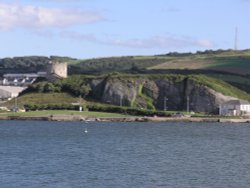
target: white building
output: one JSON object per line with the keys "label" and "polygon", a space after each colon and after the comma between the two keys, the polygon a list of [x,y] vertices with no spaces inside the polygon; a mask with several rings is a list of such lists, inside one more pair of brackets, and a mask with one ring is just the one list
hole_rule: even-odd
{"label": "white building", "polygon": [[5,74],[4,73],[3,78],[0,83],[1,85],[10,86],[27,86],[32,84],[40,75],[35,73],[28,73],[26,74]]}
{"label": "white building", "polygon": [[25,87],[9,86],[0,86],[0,100],[8,100],[12,98],[16,97],[25,89],[27,88]]}
{"label": "white building", "polygon": [[250,103],[248,101],[240,100],[230,100],[220,105],[219,114],[225,116],[237,116],[246,115],[250,115]]}

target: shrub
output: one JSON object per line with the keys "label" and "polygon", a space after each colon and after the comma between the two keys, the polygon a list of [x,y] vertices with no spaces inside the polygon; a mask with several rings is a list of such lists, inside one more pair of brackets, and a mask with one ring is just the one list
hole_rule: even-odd
{"label": "shrub", "polygon": [[25,104],[24,107],[26,110],[27,111],[44,110],[78,110],[79,108],[79,106],[77,106],[69,104],[43,104],[37,105],[39,104]]}

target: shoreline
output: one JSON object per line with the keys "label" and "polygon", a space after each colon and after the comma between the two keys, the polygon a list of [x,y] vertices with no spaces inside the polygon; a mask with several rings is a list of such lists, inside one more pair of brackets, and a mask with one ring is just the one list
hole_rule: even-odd
{"label": "shoreline", "polygon": [[214,122],[221,123],[250,123],[250,118],[246,119],[220,118],[216,118],[210,117],[212,118],[192,117],[177,117],[179,118],[173,117],[117,117],[119,118],[113,117],[94,117],[90,116],[74,115],[61,115],[57,114],[59,115],[38,116],[2,116],[1,115],[0,120],[23,120],[30,121],[34,120],[39,121],[65,121],[72,122],[76,121],[87,122],[187,122],[206,123],[210,123]]}

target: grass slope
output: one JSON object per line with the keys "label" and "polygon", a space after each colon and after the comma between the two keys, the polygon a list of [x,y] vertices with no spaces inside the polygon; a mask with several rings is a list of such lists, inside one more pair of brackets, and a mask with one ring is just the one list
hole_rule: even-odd
{"label": "grass slope", "polygon": [[[44,104],[66,104],[79,102],[79,98],[74,97],[69,94],[65,93],[28,93],[26,94],[21,96],[17,98],[17,103],[19,107],[23,107],[24,104],[39,104],[37,105]],[[11,99],[13,100],[9,101],[7,103],[3,104],[8,107],[13,107],[15,104],[15,99]]]}
{"label": "grass slope", "polygon": [[202,75],[195,75],[193,76],[189,76],[191,79],[202,85],[204,85],[220,93],[221,93],[226,96],[230,96],[250,101],[250,94],[239,89],[235,87],[230,84],[225,82],[222,80],[217,79],[210,77]]}
{"label": "grass slope", "polygon": [[232,51],[224,52],[213,54],[195,54],[184,56],[178,57],[174,57],[171,59],[166,60],[166,62],[153,66],[152,66],[147,69],[151,70],[158,69],[162,70],[177,69],[194,70],[198,69],[205,70],[212,70],[230,73],[241,74],[243,75],[250,74],[250,53],[249,49],[244,51]]}

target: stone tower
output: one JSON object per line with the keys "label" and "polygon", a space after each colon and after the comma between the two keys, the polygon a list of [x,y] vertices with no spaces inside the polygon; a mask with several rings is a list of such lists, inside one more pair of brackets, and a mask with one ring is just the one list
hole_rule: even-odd
{"label": "stone tower", "polygon": [[67,63],[63,63],[55,62],[50,61],[47,67],[47,75],[48,77],[63,78],[67,78]]}

